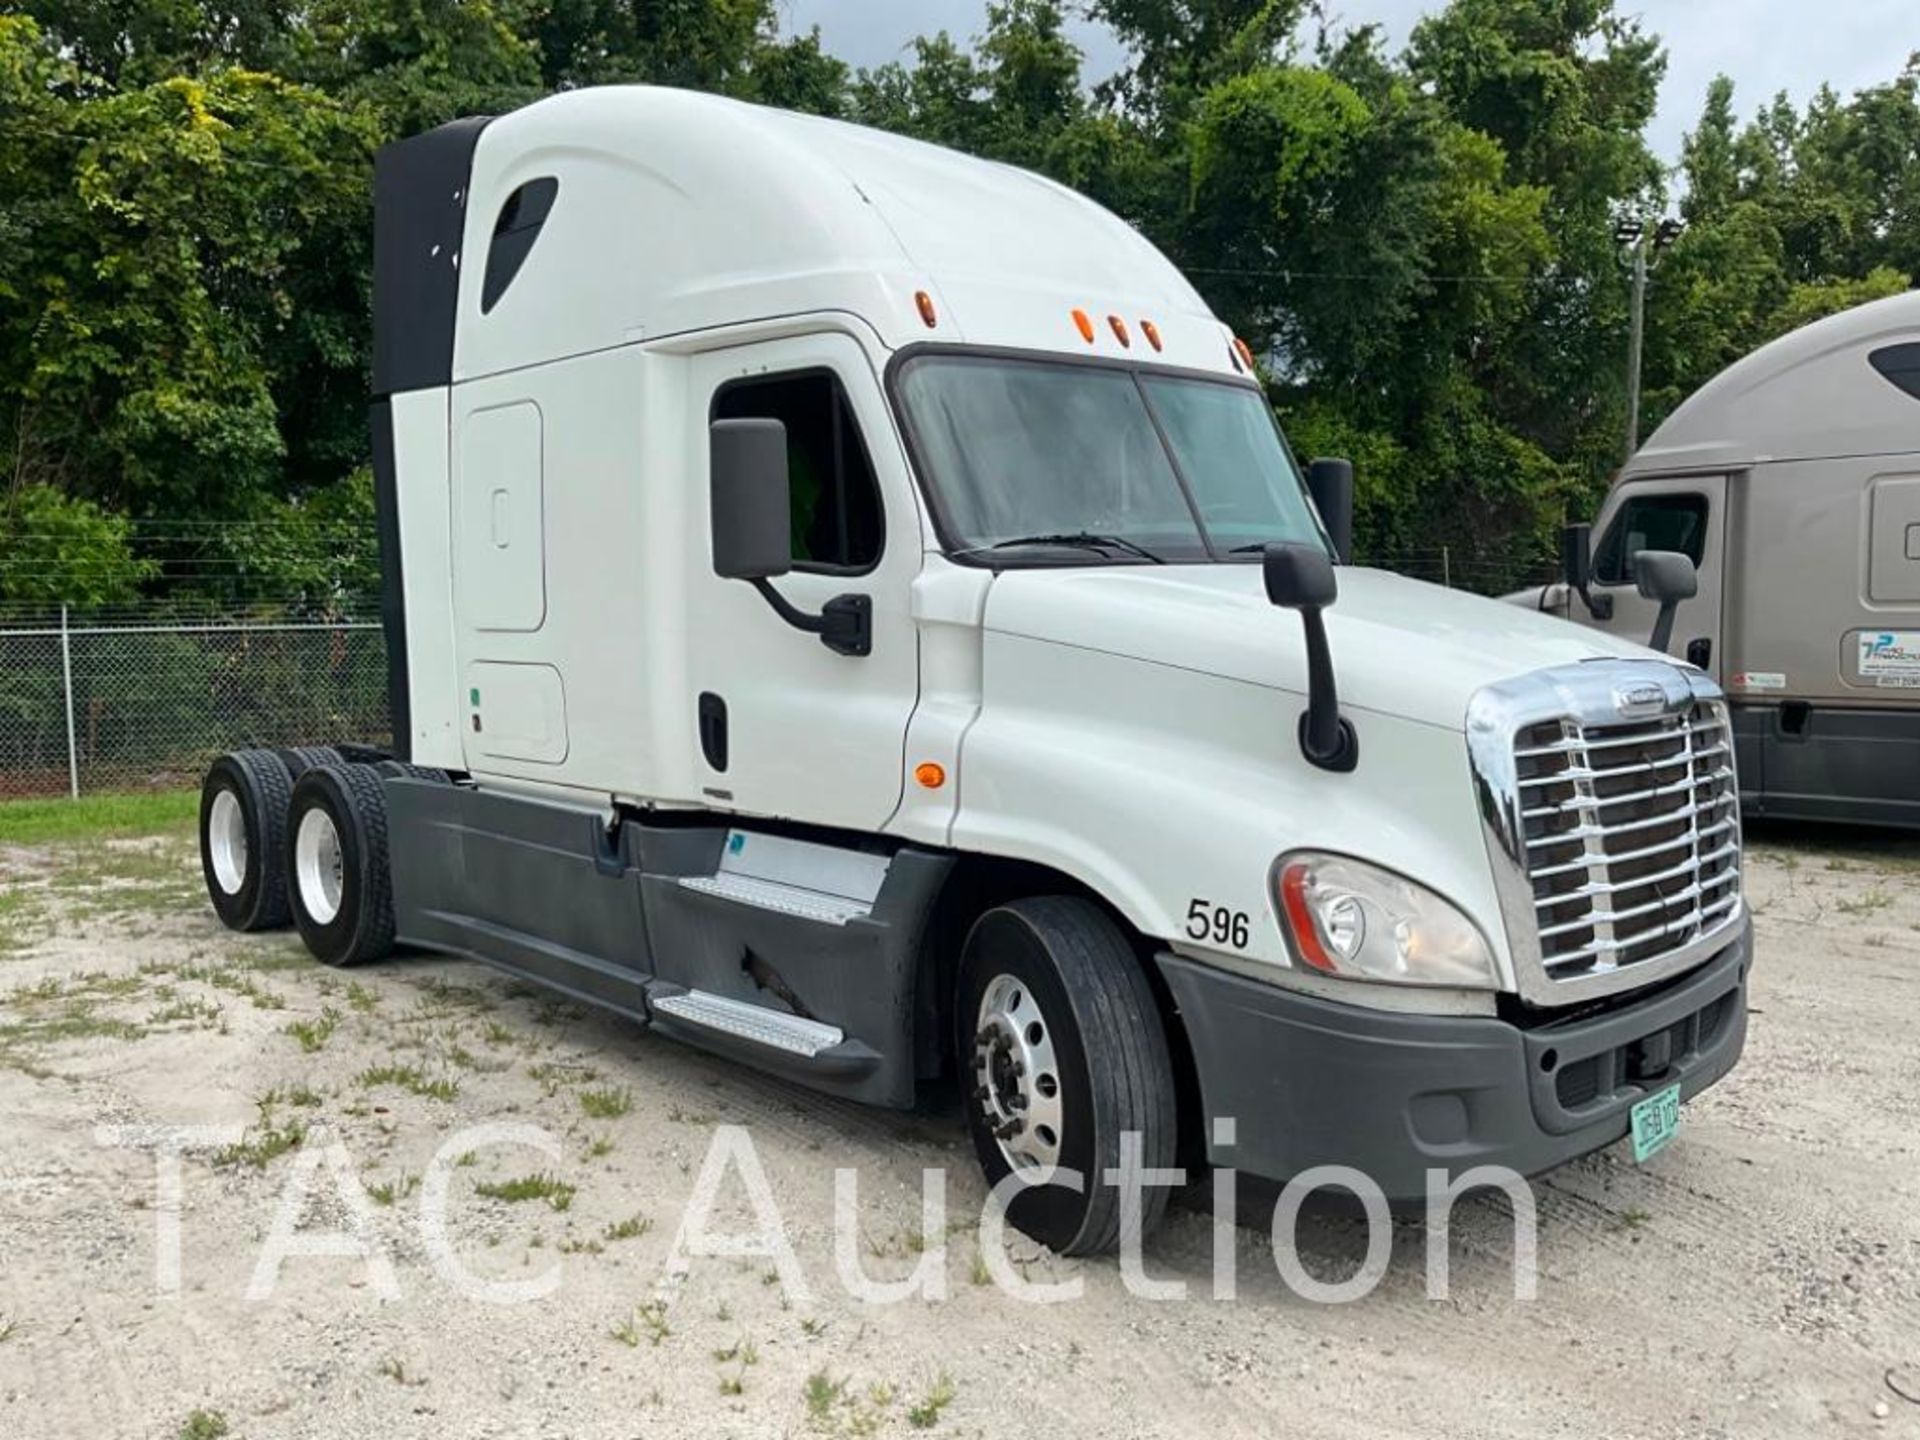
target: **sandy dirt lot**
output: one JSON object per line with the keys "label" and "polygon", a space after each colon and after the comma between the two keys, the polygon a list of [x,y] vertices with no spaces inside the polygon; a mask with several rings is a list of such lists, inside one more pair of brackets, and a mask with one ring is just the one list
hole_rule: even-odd
{"label": "sandy dirt lot", "polygon": [[[1080,1299],[1041,1306],[995,1284],[976,1233],[983,1193],[956,1119],[871,1112],[833,1103],[539,995],[475,966],[416,956],[345,974],[310,963],[292,936],[229,936],[205,906],[189,836],[0,850],[0,1429],[8,1437],[785,1436],[825,1435],[1598,1436],[1920,1435],[1920,844],[1791,833],[1755,837],[1748,877],[1760,941],[1749,1052],[1732,1077],[1687,1110],[1679,1143],[1643,1168],[1619,1145],[1540,1184],[1538,1297],[1514,1299],[1505,1209],[1476,1202],[1455,1216],[1451,1298],[1427,1298],[1423,1227],[1398,1224],[1390,1270],[1369,1296],[1347,1306],[1314,1305],[1284,1286],[1259,1229],[1233,1235],[1239,1298],[1212,1300],[1214,1225],[1205,1213],[1178,1212],[1146,1255],[1152,1277],[1187,1282],[1192,1299],[1158,1303],[1129,1294],[1115,1262],[1059,1262],[1012,1237],[1015,1271],[1033,1283],[1080,1281]],[[789,1233],[803,1293],[762,1257],[696,1258],[677,1284],[666,1264],[716,1133],[744,1125]],[[858,1170],[858,1264],[882,1281],[943,1257],[946,1299],[863,1304],[835,1278],[834,1169]],[[178,1277],[165,1283],[169,1208],[153,1153],[128,1143],[167,1125],[229,1128],[179,1164]],[[1298,1235],[1307,1270],[1329,1280],[1352,1273],[1367,1247],[1357,1220],[1310,1213]],[[304,1237],[364,1233],[376,1257],[294,1253],[254,1299],[262,1258],[295,1222]],[[921,1173],[949,1169],[947,1233],[921,1238]],[[487,1123],[538,1127],[555,1152],[459,1136]],[[721,1189],[713,1229],[751,1228],[737,1171]],[[543,1297],[506,1306],[476,1294],[472,1280],[551,1287]],[[446,1189],[444,1245],[422,1225],[434,1188]]]}

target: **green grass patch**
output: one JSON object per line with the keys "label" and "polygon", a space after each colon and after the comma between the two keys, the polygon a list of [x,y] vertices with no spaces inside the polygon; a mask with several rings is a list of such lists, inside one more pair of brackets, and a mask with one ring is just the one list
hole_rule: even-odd
{"label": "green grass patch", "polygon": [[179,1440],[222,1440],[231,1433],[229,1422],[222,1412],[195,1409],[178,1430]]}
{"label": "green grass patch", "polygon": [[603,1232],[603,1238],[610,1243],[637,1238],[647,1233],[651,1229],[652,1221],[638,1214],[621,1221],[610,1223]]}
{"label": "green grass patch", "polygon": [[521,1203],[542,1199],[555,1211],[564,1211],[569,1208],[576,1192],[575,1187],[544,1171],[501,1182],[481,1182],[475,1185],[475,1194],[509,1203]]}
{"label": "green grass patch", "polygon": [[366,1068],[356,1079],[358,1086],[369,1089],[387,1085],[395,1086],[422,1097],[451,1101],[458,1095],[458,1083],[451,1078],[431,1077],[417,1066],[388,1064]]}
{"label": "green grass patch", "polygon": [[581,1108],[588,1117],[599,1119],[611,1119],[623,1116],[631,1111],[633,1102],[632,1091],[626,1088],[605,1087],[600,1089],[584,1090],[579,1093],[578,1097]]}
{"label": "green grass patch", "polygon": [[294,1038],[305,1053],[314,1053],[323,1049],[340,1022],[340,1012],[327,1006],[319,1017],[309,1021],[294,1021],[284,1027],[284,1032]]}
{"label": "green grass patch", "polygon": [[922,1400],[908,1409],[907,1416],[909,1424],[915,1429],[930,1429],[937,1424],[941,1414],[952,1402],[956,1393],[955,1387],[949,1376],[942,1373]]}
{"label": "green grass patch", "polygon": [[183,830],[197,822],[199,798],[197,789],[84,796],[80,799],[35,799],[0,802],[0,844],[32,845],[113,837],[141,836]]}
{"label": "green grass patch", "polygon": [[297,1123],[281,1127],[266,1127],[239,1142],[216,1151],[211,1163],[218,1168],[246,1167],[262,1170],[273,1160],[297,1148],[305,1136],[305,1126]]}

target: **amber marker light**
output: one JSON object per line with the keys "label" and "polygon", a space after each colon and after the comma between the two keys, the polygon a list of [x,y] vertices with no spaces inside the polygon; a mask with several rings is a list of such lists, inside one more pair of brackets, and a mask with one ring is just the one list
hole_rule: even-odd
{"label": "amber marker light", "polygon": [[1234,350],[1239,360],[1246,370],[1250,373],[1255,369],[1255,357],[1243,339],[1235,337],[1233,341]]}
{"label": "amber marker light", "polygon": [[915,769],[915,778],[917,783],[924,788],[936,791],[944,785],[946,778],[945,768],[936,762],[921,762]]}
{"label": "amber marker light", "polygon": [[1075,324],[1083,339],[1089,344],[1093,343],[1095,336],[1095,327],[1089,315],[1085,310],[1076,308],[1071,313]]}
{"label": "amber marker light", "polygon": [[1157,353],[1164,349],[1158,328],[1152,320],[1143,319],[1140,323],[1140,327],[1151,348]]}
{"label": "amber marker light", "polygon": [[915,299],[916,305],[921,318],[928,328],[934,328],[937,324],[937,315],[934,303],[929,293],[923,290],[916,292]]}
{"label": "amber marker light", "polygon": [[1108,317],[1110,326],[1115,336],[1123,348],[1130,348],[1131,341],[1129,332],[1122,318],[1116,314]]}

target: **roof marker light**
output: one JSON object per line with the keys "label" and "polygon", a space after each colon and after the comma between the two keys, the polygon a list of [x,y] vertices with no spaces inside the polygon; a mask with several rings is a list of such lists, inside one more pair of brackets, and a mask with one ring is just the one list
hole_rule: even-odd
{"label": "roof marker light", "polygon": [[1255,358],[1250,348],[1242,338],[1234,337],[1233,345],[1238,358],[1248,372],[1253,372],[1255,368]]}
{"label": "roof marker light", "polygon": [[929,328],[934,328],[938,322],[934,303],[929,293],[924,290],[916,291],[915,300],[919,314],[925,324]]}
{"label": "roof marker light", "polygon": [[1095,338],[1095,329],[1091,319],[1085,310],[1076,308],[1071,313],[1075,324],[1082,337],[1087,343],[1092,344]]}
{"label": "roof marker light", "polygon": [[1129,332],[1123,319],[1115,313],[1108,317],[1110,326],[1115,336],[1123,348],[1130,348],[1131,341]]}
{"label": "roof marker light", "polygon": [[1140,323],[1141,329],[1152,349],[1156,352],[1162,351],[1163,345],[1158,328],[1153,321],[1144,318]]}

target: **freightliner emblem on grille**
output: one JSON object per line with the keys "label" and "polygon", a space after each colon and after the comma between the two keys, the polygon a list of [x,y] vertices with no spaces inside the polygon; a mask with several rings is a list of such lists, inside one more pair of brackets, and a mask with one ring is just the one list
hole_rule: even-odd
{"label": "freightliner emblem on grille", "polygon": [[1667,701],[1664,687],[1654,682],[1642,682],[1618,687],[1613,692],[1614,709],[1621,717],[1629,719],[1651,716],[1665,712]]}

